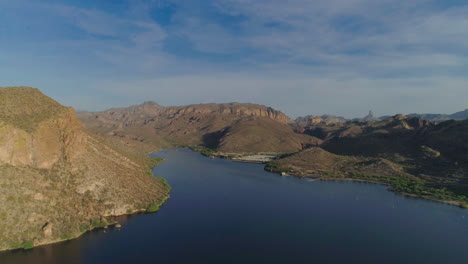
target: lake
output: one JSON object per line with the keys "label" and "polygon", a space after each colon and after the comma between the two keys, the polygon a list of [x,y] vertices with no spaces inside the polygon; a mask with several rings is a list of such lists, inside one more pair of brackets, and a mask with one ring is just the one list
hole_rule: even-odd
{"label": "lake", "polygon": [[468,263],[468,211],[449,205],[420,199],[410,198],[390,192],[384,185],[343,181],[313,181],[291,177],[283,177],[263,170],[263,165],[242,163],[219,159],[211,159],[186,149],[170,149],[152,155],[168,159],[153,170],[156,176],[166,178],[172,187],[171,197],[156,214],[142,214],[120,218],[123,227],[90,232],[75,240],[36,248],[28,251],[17,251],[0,254],[0,264],[85,263],[299,263]]}

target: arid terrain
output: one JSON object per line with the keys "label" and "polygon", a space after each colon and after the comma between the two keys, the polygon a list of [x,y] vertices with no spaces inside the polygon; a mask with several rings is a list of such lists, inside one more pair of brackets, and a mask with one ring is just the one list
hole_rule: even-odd
{"label": "arid terrain", "polygon": [[295,133],[289,124],[294,121],[281,112],[262,105],[234,103],[226,104],[205,104],[174,107],[163,107],[153,102],[148,102],[143,104],[124,108],[117,108],[95,113],[87,112],[79,112],[78,116],[90,130],[99,135],[111,136],[112,140],[118,141],[131,147],[142,145],[151,146],[155,149],[166,146],[201,146],[212,149],[217,149],[223,152],[244,153],[258,153],[262,152],[287,153],[298,151],[309,145],[317,145],[321,143],[319,139],[303,134]]}
{"label": "arid terrain", "polygon": [[36,89],[24,87],[0,88],[0,222],[0,250],[19,248],[26,248],[73,238],[93,228],[106,226],[112,223],[112,216],[128,214],[147,210],[153,204],[160,205],[168,196],[168,187],[164,181],[153,177],[150,172],[151,160],[143,155],[135,156],[109,146],[100,138],[87,132],[77,118],[74,109],[62,106]]}
{"label": "arid terrain", "polygon": [[266,163],[265,169],[283,174],[327,180],[332,179],[368,181],[390,185],[393,191],[467,207],[468,197],[468,120],[450,120],[443,122],[434,122],[418,117],[397,115],[380,120],[373,117],[372,112],[364,119],[351,121],[328,115],[319,117],[307,116],[294,121],[280,111],[262,105],[237,103],[219,104],[205,104],[171,107],[164,107],[152,102],[125,108],[116,108],[101,112],[79,112],[77,118],[73,109],[61,105],[32,87],[0,88],[0,221],[0,249],[25,248],[74,238],[90,229],[111,225],[113,216],[145,211],[154,212],[168,197],[169,186],[164,180],[152,177],[149,168],[156,163],[145,155],[164,147],[189,147],[207,156],[227,158],[240,161]]}
{"label": "arid terrain", "polygon": [[420,117],[397,115],[382,119],[374,117],[373,112],[361,119],[351,120],[329,115],[300,117],[294,121],[279,111],[262,105],[234,103],[228,104],[207,104],[173,107],[163,107],[151,101],[141,105],[112,109],[101,112],[80,112],[79,117],[93,133],[100,135],[116,144],[141,149],[177,146],[189,147],[205,155],[223,157],[241,161],[266,162],[273,156],[278,157],[267,165],[265,169],[301,177],[315,177],[323,179],[341,179],[362,180],[393,185],[393,190],[426,198],[444,201],[465,206],[468,195],[468,147],[466,139],[468,135],[468,120],[451,120],[443,122],[433,122]]}

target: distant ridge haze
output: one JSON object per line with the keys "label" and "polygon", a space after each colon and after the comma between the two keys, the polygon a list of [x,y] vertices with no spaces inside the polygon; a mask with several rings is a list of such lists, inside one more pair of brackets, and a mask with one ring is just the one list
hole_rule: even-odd
{"label": "distant ridge haze", "polygon": [[[312,114],[300,116],[293,118],[282,111],[264,105],[253,103],[242,103],[238,102],[220,103],[204,103],[175,106],[164,106],[154,101],[149,100],[142,103],[126,107],[114,107],[106,110],[94,112],[95,113],[127,111],[127,115],[134,113],[146,113],[149,115],[159,114],[163,111],[189,111],[202,113],[213,112],[225,113],[233,111],[232,114],[241,114],[265,116],[274,116],[286,123],[295,122],[319,122],[320,119],[331,123],[344,122],[352,120],[359,121],[376,121],[385,119],[399,113],[395,113],[381,116],[375,115],[374,111],[370,110],[366,116],[348,118],[338,115],[328,114],[316,115]],[[411,113],[406,115],[413,117],[420,117],[424,119],[438,122],[452,119],[459,120],[468,119],[468,109],[450,114],[445,114]],[[93,111],[81,110],[77,112],[88,113]],[[259,113],[251,112],[252,108],[256,108]],[[311,121],[313,119],[316,121]]]}

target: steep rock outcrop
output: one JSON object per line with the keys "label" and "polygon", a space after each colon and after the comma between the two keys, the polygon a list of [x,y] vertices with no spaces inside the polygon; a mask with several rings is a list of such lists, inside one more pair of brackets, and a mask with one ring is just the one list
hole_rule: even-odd
{"label": "steep rock outcrop", "polygon": [[0,164],[9,164],[15,166],[29,166],[38,168],[49,169],[62,159],[67,162],[72,162],[74,158],[79,155],[84,154],[87,138],[86,134],[82,131],[82,126],[75,116],[74,110],[70,108],[66,108],[48,119],[44,120],[39,123],[29,132],[21,128],[16,127],[12,124],[4,123],[0,123]]}
{"label": "steep rock outcrop", "polygon": [[149,163],[146,157],[130,155],[124,151],[115,149],[103,142],[101,138],[89,134],[76,117],[73,109],[62,106],[36,89],[25,87],[0,88],[0,250],[24,247],[24,245],[40,245],[74,238],[86,231],[107,224],[108,217],[142,211],[150,204],[163,202],[168,196],[168,186],[160,180],[149,175]]}
{"label": "steep rock outcrop", "polygon": [[[93,113],[85,112],[79,113],[80,119],[84,121],[87,127],[97,133],[117,136],[125,145],[135,145],[135,140],[149,144],[153,144],[159,147],[165,142],[177,146],[197,146],[202,145],[207,147],[216,148],[219,142],[219,136],[236,123],[251,119],[269,121],[274,127],[289,127],[292,120],[281,112],[269,107],[261,105],[244,103],[204,104],[169,107],[163,107],[151,101],[143,104],[126,108],[116,108],[101,112]],[[288,128],[284,137],[300,138],[305,138],[306,136],[297,134]],[[282,152],[287,149],[297,149],[275,145],[268,148]],[[306,144],[309,139],[305,139],[302,143]],[[241,148],[246,151],[247,144]],[[234,140],[242,137],[230,137]],[[239,143],[234,142],[230,145]]]}

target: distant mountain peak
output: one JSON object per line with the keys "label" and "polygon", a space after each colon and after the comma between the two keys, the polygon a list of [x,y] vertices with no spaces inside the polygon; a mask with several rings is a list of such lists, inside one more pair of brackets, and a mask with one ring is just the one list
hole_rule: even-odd
{"label": "distant mountain peak", "polygon": [[468,109],[465,109],[465,110],[454,113],[449,115],[447,114],[418,114],[414,113],[409,115],[410,116],[416,117],[420,117],[426,120],[437,121],[435,122],[440,122],[452,119],[455,120],[461,120],[468,119]]}
{"label": "distant mountain peak", "polygon": [[365,115],[365,117],[361,120],[365,122],[374,121],[378,121],[378,120],[374,115],[373,111],[371,109],[366,117]]}
{"label": "distant mountain peak", "polygon": [[142,104],[140,105],[147,106],[161,106],[161,105],[153,101],[146,101]]}
{"label": "distant mountain peak", "polygon": [[468,117],[468,109],[466,109],[463,111],[457,112],[451,115],[450,114],[450,118],[455,119],[467,119]]}

